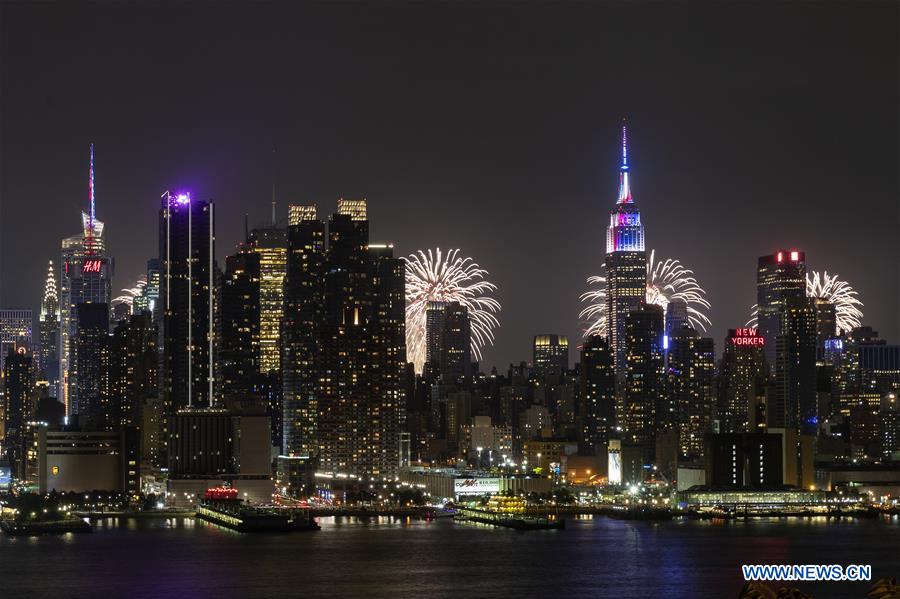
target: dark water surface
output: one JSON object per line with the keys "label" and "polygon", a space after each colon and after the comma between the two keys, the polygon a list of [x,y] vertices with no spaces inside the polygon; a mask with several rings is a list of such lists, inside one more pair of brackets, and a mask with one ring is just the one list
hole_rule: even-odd
{"label": "dark water surface", "polygon": [[[874,579],[900,575],[900,520],[770,520],[746,522],[629,522],[598,517],[567,520],[567,530],[519,532],[440,520],[432,522],[381,518],[362,522],[351,518],[321,518],[322,531],[312,533],[243,535],[190,519],[111,519],[100,522],[92,534],[31,538],[0,537],[0,597],[305,597],[736,597],[742,584],[741,563],[800,564],[872,564]],[[862,598],[871,583],[794,583],[816,597]]]}

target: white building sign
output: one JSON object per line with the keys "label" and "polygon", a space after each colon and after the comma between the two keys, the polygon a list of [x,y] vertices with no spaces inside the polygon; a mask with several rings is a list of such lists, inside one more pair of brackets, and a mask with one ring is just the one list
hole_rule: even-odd
{"label": "white building sign", "polygon": [[454,480],[454,493],[456,496],[467,495],[478,495],[496,493],[500,492],[500,478],[458,478]]}

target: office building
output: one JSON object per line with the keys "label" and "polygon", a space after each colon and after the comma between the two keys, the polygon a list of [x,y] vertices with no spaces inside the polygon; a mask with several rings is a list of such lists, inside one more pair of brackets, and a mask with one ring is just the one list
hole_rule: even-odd
{"label": "office building", "polygon": [[0,309],[0,371],[1,373],[10,350],[25,346],[30,353],[33,346],[33,337],[32,333],[33,321],[33,314],[31,309]]}
{"label": "office building", "polygon": [[810,298],[791,298],[785,300],[781,306],[779,332],[776,336],[775,381],[775,392],[774,399],[767,412],[768,426],[778,428],[799,428],[803,434],[816,434],[818,422],[816,384],[816,319],[814,303]]}
{"label": "office building", "polygon": [[533,376],[540,381],[546,381],[551,377],[557,381],[568,369],[568,340],[566,336],[554,335],[535,335],[533,343]]}
{"label": "office building", "polygon": [[669,409],[668,414],[657,416],[660,430],[676,430],[678,435],[679,457],[683,460],[701,460],[704,456],[704,436],[711,431],[715,401],[715,360],[714,343],[711,338],[702,337],[692,328],[683,326],[673,330],[668,339],[668,349],[666,353],[667,399],[663,407]]}
{"label": "office building", "polygon": [[720,432],[732,433],[751,432],[750,427],[754,410],[760,405],[766,380],[763,347],[768,340],[758,334],[758,329],[745,328],[730,329],[724,343],[724,350],[719,371],[718,408],[719,406]]}
{"label": "office building", "polygon": [[655,438],[658,431],[657,412],[665,403],[664,364],[664,314],[660,306],[641,303],[638,308],[629,312],[625,324],[625,376],[622,408],[617,417],[618,424],[622,427],[623,440],[629,444],[641,446],[646,464],[655,458]]}
{"label": "office building", "polygon": [[161,268],[160,299],[164,306],[163,327],[163,394],[167,411],[171,413],[183,408],[211,407],[215,404],[214,381],[214,361],[215,229],[214,206],[212,202],[192,199],[190,193],[169,194],[163,194],[159,216],[159,257]]}
{"label": "office building", "polygon": [[615,376],[613,355],[607,340],[600,336],[591,336],[584,341],[581,351],[579,378],[579,453],[587,456],[604,455],[608,441],[614,433],[616,424],[615,403]]}
{"label": "office building", "polygon": [[625,329],[627,316],[632,310],[637,309],[646,298],[646,257],[644,241],[644,231],[639,211],[634,202],[630,188],[626,128],[622,127],[622,162],[620,168],[620,181],[616,208],[612,211],[606,237],[606,256],[605,261],[607,288],[607,327],[610,344],[614,354],[616,371],[620,374],[624,372],[626,365],[625,353],[626,337]]}
{"label": "office building", "polygon": [[261,378],[259,365],[261,353],[260,324],[260,299],[261,295],[260,278],[260,255],[245,248],[238,253],[225,258],[226,269],[221,282],[221,321],[220,344],[216,366],[224,398],[246,398],[254,394]]}
{"label": "office building", "polygon": [[40,377],[48,382],[50,396],[58,398],[59,374],[59,342],[60,310],[58,288],[52,259],[49,263],[39,318],[40,353],[39,368]]}
{"label": "office building", "polygon": [[438,301],[429,301],[426,308],[426,354],[423,372],[427,380],[434,382],[440,374],[441,342],[444,326],[444,320],[446,313],[446,302]]}
{"label": "office building", "polygon": [[471,344],[471,323],[467,306],[461,305],[458,301],[445,304],[440,337],[439,369],[442,383],[448,385],[457,384],[468,384],[472,375]]}
{"label": "office building", "polygon": [[285,297],[284,289],[287,265],[287,229],[276,227],[274,205],[271,226],[251,229],[246,249],[259,257],[259,371],[264,374],[271,372],[279,373],[281,369],[280,341]]}
{"label": "office building", "polygon": [[754,433],[732,433],[710,434],[706,435],[706,485],[713,488],[773,489],[780,489],[783,484],[782,435],[773,433],[756,432]]}
{"label": "office building", "polygon": [[94,193],[94,161],[92,144],[90,153],[89,176],[89,213],[81,212],[81,234],[62,239],[61,256],[60,301],[60,389],[68,417],[76,413],[82,403],[77,396],[79,388],[75,355],[77,346],[78,308],[80,304],[105,304],[108,310],[111,303],[111,279],[114,273],[114,261],[108,255],[104,235],[104,223],[96,218],[96,203]]}
{"label": "office building", "polygon": [[[109,364],[109,393],[112,416],[109,429],[114,430],[125,428],[143,429],[145,421],[143,411],[152,408],[159,398],[158,381],[158,367],[159,357],[157,344],[158,332],[150,312],[140,312],[117,324],[110,339]],[[144,447],[149,452],[151,447]],[[159,451],[158,446],[152,451]]]}
{"label": "office building", "polygon": [[329,218],[322,315],[316,327],[317,354],[314,358],[318,378],[314,386],[316,400],[317,456],[323,470],[367,476],[381,476],[395,473],[399,464],[399,436],[404,416],[402,375],[405,363],[404,262],[394,257],[391,246],[369,244],[364,202],[341,200],[336,213]]}
{"label": "office building", "polygon": [[315,206],[291,205],[289,211],[287,266],[285,285],[285,302],[282,341],[283,434],[282,450],[291,465],[285,472],[297,470],[299,460],[304,460],[304,464],[318,453],[317,434],[318,393],[317,358],[319,351],[317,331],[324,309],[324,287],[322,283],[325,265],[325,224],[318,219]]}
{"label": "office building", "polygon": [[4,435],[0,437],[5,454],[14,470],[18,471],[23,443],[23,435],[25,424],[30,420],[33,413],[32,392],[34,387],[33,366],[33,356],[25,345],[8,347],[2,373],[3,379],[3,417]]}
{"label": "office building", "polygon": [[75,339],[75,349],[71,372],[77,382],[76,402],[70,416],[76,416],[79,425],[89,430],[115,430],[117,424],[113,406],[110,401],[108,376],[110,363],[109,312],[108,305],[101,303],[82,303],[77,306],[77,325]]}
{"label": "office building", "polygon": [[[758,330],[761,337],[774,341],[780,332],[782,310],[789,299],[806,300],[806,271],[805,252],[794,250],[780,250],[771,255],[759,257],[757,273],[757,290]],[[776,343],[771,342],[764,347],[767,364],[775,364]]]}

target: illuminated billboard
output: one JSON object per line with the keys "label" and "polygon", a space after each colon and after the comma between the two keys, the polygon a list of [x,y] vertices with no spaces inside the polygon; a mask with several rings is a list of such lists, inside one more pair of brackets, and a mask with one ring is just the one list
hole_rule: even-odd
{"label": "illuminated billboard", "polygon": [[621,440],[614,439],[609,441],[608,446],[608,483],[616,485],[623,483],[622,482]]}
{"label": "illuminated billboard", "polygon": [[762,346],[766,343],[764,337],[758,334],[758,330],[755,328],[738,328],[738,329],[729,329],[729,339],[731,344],[737,346]]}
{"label": "illuminated billboard", "polygon": [[454,480],[454,493],[456,496],[467,495],[478,495],[496,493],[500,492],[500,478],[458,478]]}

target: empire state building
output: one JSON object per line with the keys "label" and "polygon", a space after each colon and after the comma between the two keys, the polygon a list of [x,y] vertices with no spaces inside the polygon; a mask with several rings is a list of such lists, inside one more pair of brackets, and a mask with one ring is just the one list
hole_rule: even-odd
{"label": "empire state building", "polygon": [[618,196],[615,209],[611,212],[606,241],[607,325],[610,346],[614,354],[616,373],[623,373],[625,366],[625,325],[627,313],[637,308],[646,298],[646,258],[643,227],[639,211],[634,202],[629,182],[629,168],[627,156],[627,131],[623,123],[622,132],[622,158]]}

